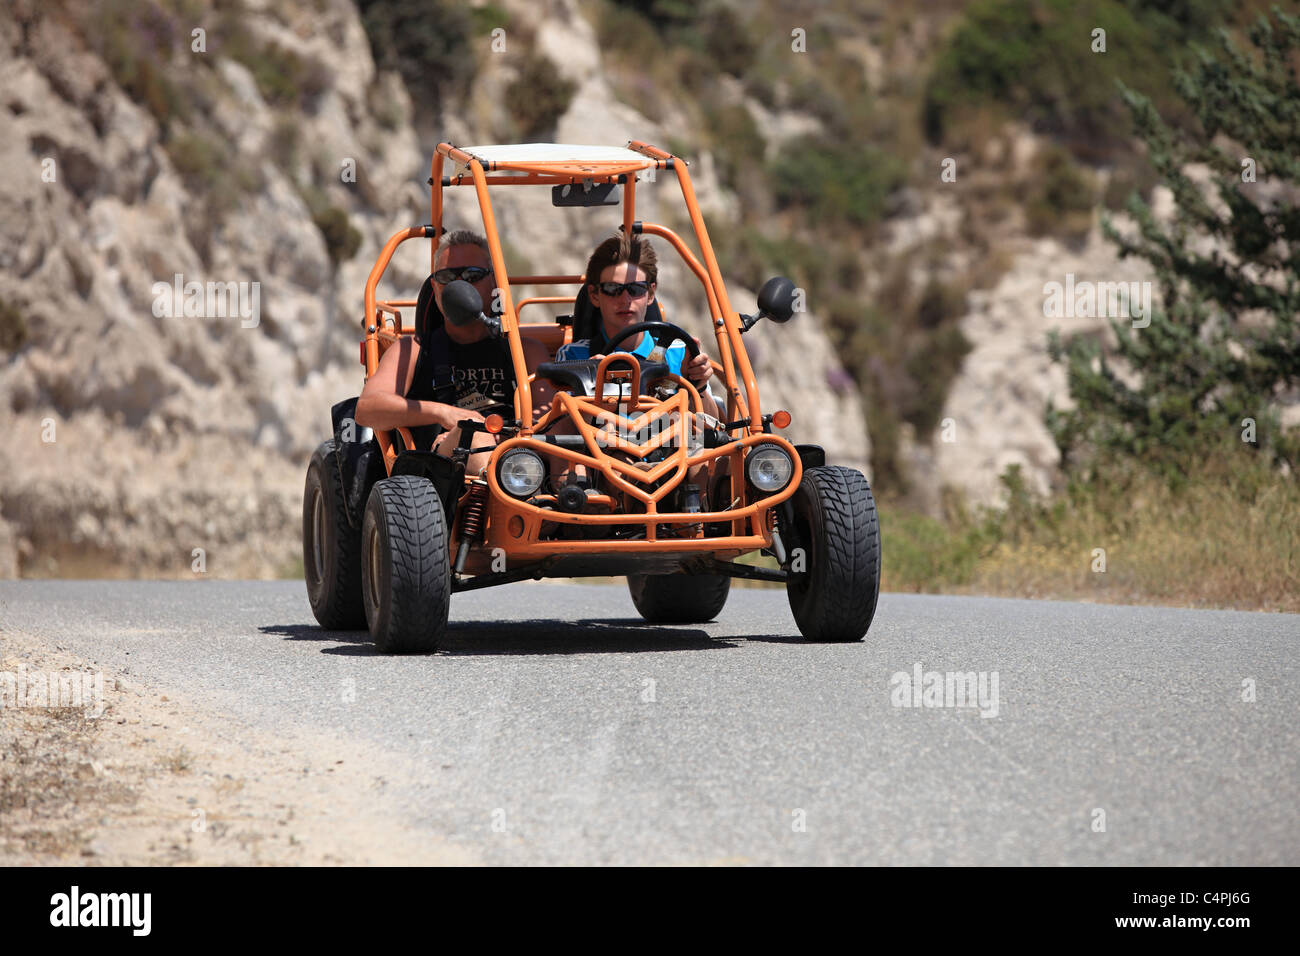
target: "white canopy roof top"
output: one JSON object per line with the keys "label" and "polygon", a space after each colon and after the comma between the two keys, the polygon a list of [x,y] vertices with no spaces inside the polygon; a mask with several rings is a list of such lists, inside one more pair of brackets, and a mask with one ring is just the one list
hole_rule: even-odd
{"label": "white canopy roof top", "polygon": [[583,145],[551,143],[526,143],[459,147],[484,162],[511,163],[618,163],[644,168],[656,164],[654,159],[624,147]]}

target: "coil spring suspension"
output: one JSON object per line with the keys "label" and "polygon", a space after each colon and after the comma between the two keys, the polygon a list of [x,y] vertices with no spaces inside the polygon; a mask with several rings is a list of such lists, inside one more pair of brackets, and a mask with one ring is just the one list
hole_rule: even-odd
{"label": "coil spring suspension", "polygon": [[482,539],[483,524],[487,501],[488,490],[486,482],[480,479],[471,484],[466,501],[463,506],[461,521],[461,539],[454,568],[457,574],[463,573],[470,545]]}

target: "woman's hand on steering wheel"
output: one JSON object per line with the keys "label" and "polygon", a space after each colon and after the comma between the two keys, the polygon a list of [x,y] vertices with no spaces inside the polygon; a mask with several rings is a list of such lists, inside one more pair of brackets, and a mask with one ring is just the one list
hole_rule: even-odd
{"label": "woman's hand on steering wheel", "polygon": [[616,347],[624,340],[642,332],[651,336],[655,343],[666,349],[670,346],[674,339],[682,340],[687,350],[690,359],[682,364],[682,373],[698,389],[704,387],[713,374],[712,365],[707,355],[701,350],[699,340],[681,327],[669,322],[657,321],[637,323],[629,326],[611,340],[609,346],[609,353],[620,350]]}
{"label": "woman's hand on steering wheel", "polygon": [[620,350],[617,346],[625,339],[630,338],[642,332],[649,334],[654,341],[666,350],[674,339],[682,340],[692,358],[701,354],[698,340],[680,327],[672,323],[660,321],[648,322],[634,323],[623,330],[610,341],[608,349],[609,354]]}
{"label": "woman's hand on steering wheel", "polygon": [[697,348],[696,354],[683,363],[682,372],[698,390],[703,390],[714,373],[710,359],[699,347],[699,339],[694,338]]}

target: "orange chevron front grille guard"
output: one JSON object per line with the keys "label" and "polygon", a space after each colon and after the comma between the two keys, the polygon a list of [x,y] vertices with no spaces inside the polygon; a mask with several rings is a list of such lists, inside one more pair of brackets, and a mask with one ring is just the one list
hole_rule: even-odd
{"label": "orange chevron front grille guard", "polygon": [[[689,385],[664,402],[639,395],[635,419],[610,408],[612,401],[578,397],[557,391],[551,411],[538,427],[560,416],[572,420],[584,440],[585,451],[556,446],[536,437],[522,436],[503,441],[496,449],[486,475],[490,494],[485,549],[505,548],[513,560],[538,559],[559,553],[697,552],[733,556],[771,546],[771,509],[790,497],[798,486],[803,472],[798,454],[790,443],[777,435],[755,433],[712,450],[692,441],[690,400],[699,396]],[[612,508],[605,514],[567,513],[512,498],[498,484],[495,464],[500,456],[517,447],[526,447],[544,457],[555,456],[603,475],[608,490],[619,493],[626,504],[638,503],[644,511],[616,510],[618,499],[611,495],[593,496],[589,502]],[[658,505],[686,476],[688,467],[729,456],[733,507],[703,513],[661,512]],[[795,467],[790,481],[782,491],[746,502],[751,492],[744,479],[744,457],[752,448],[774,444],[790,455]],[[539,540],[542,522],[587,526],[644,525],[646,537],[634,539]],[[733,534],[725,536],[659,538],[659,525],[731,522]],[[662,448],[666,457],[650,465],[643,458]],[[639,444],[625,437],[650,430],[650,439]],[[600,428],[585,421],[587,415],[602,423]],[[627,456],[631,461],[612,455],[611,450]]]}
{"label": "orange chevron front grille guard", "polygon": [[[731,456],[733,498],[742,498],[737,507],[700,513],[658,512],[656,503],[680,481],[680,477],[651,491],[635,488],[632,498],[646,503],[646,512],[613,512],[605,514],[576,514],[547,509],[510,497],[498,484],[495,466],[489,466],[486,476],[490,494],[485,548],[505,548],[513,560],[539,558],[558,553],[635,553],[640,551],[671,552],[694,551],[706,553],[731,552],[735,555],[771,546],[770,510],[790,497],[798,486],[802,473],[800,460],[792,445],[780,436],[759,434],[745,437],[718,449],[707,449],[691,459],[691,465],[723,456]],[[743,456],[750,448],[773,443],[791,455],[795,472],[784,490],[744,503]],[[542,521],[588,526],[645,525],[645,539],[538,540]],[[626,463],[553,446],[532,438],[520,437],[500,443],[492,460],[514,447],[526,447],[542,455],[557,455],[609,475],[605,468]],[[689,538],[658,538],[658,525],[693,523],[732,522],[733,535]],[[631,467],[627,477],[644,478],[652,473]],[[739,523],[748,533],[735,533]],[[613,498],[601,496],[609,504],[615,503]]]}

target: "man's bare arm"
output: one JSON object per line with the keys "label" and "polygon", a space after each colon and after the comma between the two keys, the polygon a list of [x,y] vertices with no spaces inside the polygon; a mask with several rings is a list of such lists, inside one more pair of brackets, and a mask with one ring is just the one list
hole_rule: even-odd
{"label": "man's bare arm", "polygon": [[358,424],[379,431],[385,431],[400,426],[408,427],[435,424],[448,428],[455,427],[456,423],[466,418],[483,420],[479,413],[438,402],[409,399],[405,397],[411,386],[419,347],[410,337],[403,337],[385,352],[375,372],[366,383],[357,404],[355,419]]}

